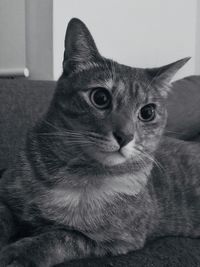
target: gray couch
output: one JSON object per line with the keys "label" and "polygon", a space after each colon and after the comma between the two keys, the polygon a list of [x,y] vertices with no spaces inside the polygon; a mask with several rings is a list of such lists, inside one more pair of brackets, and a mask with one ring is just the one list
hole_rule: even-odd
{"label": "gray couch", "polygon": [[[45,81],[33,81],[22,79],[0,79],[0,175],[2,170],[11,167],[16,154],[24,142],[27,131],[46,110],[53,95],[55,86],[55,82]],[[159,239],[147,244],[144,249],[124,255],[116,257],[107,257],[96,259],[87,259],[76,261],[67,264],[62,264],[58,266],[112,266],[156,267],[166,266],[170,267],[174,266],[187,267],[200,266],[200,240],[180,237],[167,237]],[[166,134],[185,140],[195,141],[199,141],[200,125],[200,76],[191,76],[173,83],[172,92],[169,97],[167,105],[169,115]]]}

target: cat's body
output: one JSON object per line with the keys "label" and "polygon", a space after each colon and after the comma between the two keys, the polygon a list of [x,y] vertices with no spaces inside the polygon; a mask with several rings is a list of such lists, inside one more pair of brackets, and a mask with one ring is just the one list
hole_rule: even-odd
{"label": "cat's body", "polygon": [[[64,72],[59,80],[53,100],[47,113],[28,135],[26,145],[12,170],[8,171],[0,182],[0,217],[1,231],[0,244],[3,249],[0,253],[0,265],[29,266],[47,267],[67,260],[94,255],[118,254],[142,248],[147,240],[159,236],[167,235],[200,236],[200,180],[198,176],[200,172],[200,145],[180,141],[162,136],[167,117],[164,102],[168,90],[167,81],[187,60],[182,60],[159,69],[146,70],[127,67],[101,57],[95,49],[95,45],[88,31],[80,21],[73,19],[67,34],[65,47]],[[4,248],[14,238],[18,240]],[[75,34],[71,37],[70,30]]]}
{"label": "cat's body", "polygon": [[[23,161],[22,165],[26,166],[25,170],[20,170],[18,177],[15,170],[12,175],[5,176],[1,183],[4,199],[13,210],[20,226],[18,229],[26,235],[25,229],[28,229],[28,234],[33,235],[41,233],[46,230],[57,228],[69,230],[76,229],[96,242],[102,248],[100,249],[94,247],[90,254],[102,255],[110,252],[114,254],[126,253],[143,247],[146,241],[157,236],[174,235],[196,237],[200,236],[200,212],[199,208],[200,196],[200,182],[196,174],[200,171],[200,160],[198,156],[200,152],[200,144],[186,142],[166,137],[162,138],[157,154],[159,161],[159,166],[155,164],[146,184],[136,196],[130,194],[130,184],[126,176],[123,177],[123,183],[128,185],[122,194],[122,187],[118,187],[119,195],[116,190],[114,194],[102,195],[100,186],[99,189],[94,188],[94,193],[89,190],[80,190],[80,192],[75,192],[64,186],[56,185],[51,186],[31,175],[32,169],[27,161]],[[17,183],[20,190],[16,192]],[[191,175],[191,165],[193,169],[193,175]],[[194,162],[197,169],[194,169]],[[14,185],[13,187],[7,185],[9,184]],[[126,190],[128,194],[124,194]]]}

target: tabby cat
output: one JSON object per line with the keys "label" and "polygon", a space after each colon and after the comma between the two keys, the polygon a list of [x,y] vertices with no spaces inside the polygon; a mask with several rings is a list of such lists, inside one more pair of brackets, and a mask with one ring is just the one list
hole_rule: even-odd
{"label": "tabby cat", "polygon": [[58,81],[53,99],[46,114],[27,135],[26,145],[17,159],[14,168],[6,172],[0,182],[0,266],[50,267],[65,261],[92,256],[115,255],[142,248],[147,241],[158,236],[171,235],[178,235],[194,237],[200,236],[200,178],[200,146],[195,144],[168,138],[163,136],[167,115],[165,105],[165,100],[170,90],[170,82],[173,76],[189,59],[186,58],[160,68],[146,69],[128,67],[103,57],[99,53],[92,37],[84,23],[77,19],[72,19],[69,23],[66,35],[62,75]]}

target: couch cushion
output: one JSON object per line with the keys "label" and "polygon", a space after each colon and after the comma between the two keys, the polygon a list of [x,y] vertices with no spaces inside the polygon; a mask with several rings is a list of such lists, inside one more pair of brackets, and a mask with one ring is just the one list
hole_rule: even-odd
{"label": "couch cushion", "polygon": [[3,174],[6,170],[7,169],[0,169],[0,180]]}
{"label": "couch cushion", "polygon": [[54,92],[55,82],[43,81],[33,81],[22,79],[16,79],[10,80],[4,79],[0,79],[0,169],[3,168],[8,167],[11,163],[17,152],[19,148],[23,143],[26,132],[33,124],[44,112],[47,108]]}
{"label": "couch cushion", "polygon": [[168,114],[168,123],[166,129],[166,134],[181,139],[187,140],[195,138],[200,132],[200,76],[190,76],[183,79],[177,81],[173,83],[172,91],[169,96],[167,104]]}

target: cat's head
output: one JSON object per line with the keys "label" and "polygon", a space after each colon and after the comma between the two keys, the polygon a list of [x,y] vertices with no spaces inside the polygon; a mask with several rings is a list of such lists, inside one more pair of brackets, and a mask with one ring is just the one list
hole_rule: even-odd
{"label": "cat's head", "polygon": [[170,82],[175,73],[187,62],[189,58],[185,58],[168,65],[159,68],[147,69],[135,68],[123,65],[101,56],[89,31],[82,21],[73,18],[69,23],[67,30],[65,41],[65,48],[63,64],[63,73],[59,79],[55,98],[56,108],[65,128],[66,138],[66,142],[70,143],[69,149],[77,147],[83,152],[85,156],[104,165],[111,166],[132,162],[145,161],[145,157],[150,157],[155,150],[161,136],[166,123],[167,115],[165,106],[165,102],[170,86]]}

